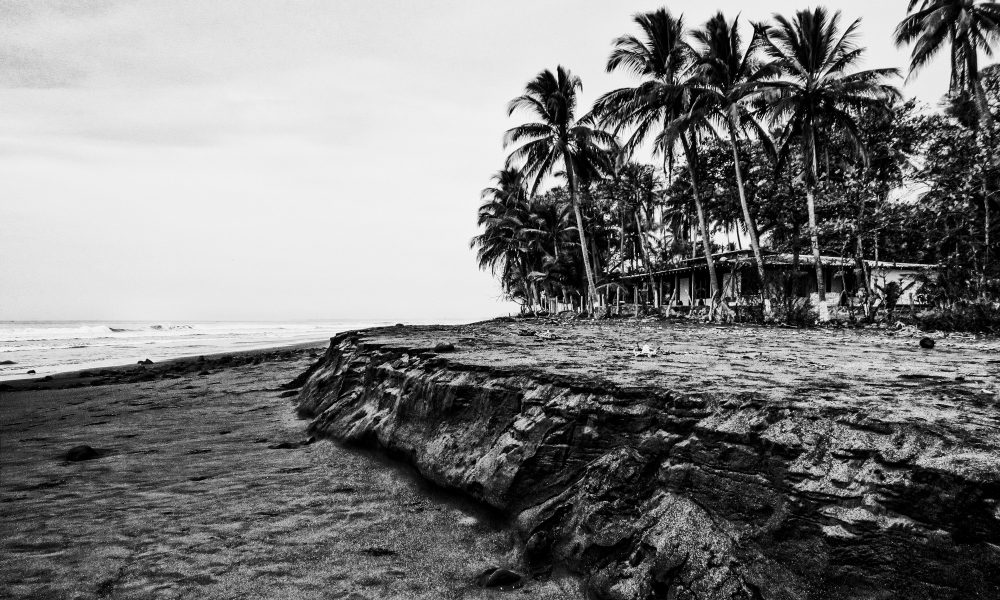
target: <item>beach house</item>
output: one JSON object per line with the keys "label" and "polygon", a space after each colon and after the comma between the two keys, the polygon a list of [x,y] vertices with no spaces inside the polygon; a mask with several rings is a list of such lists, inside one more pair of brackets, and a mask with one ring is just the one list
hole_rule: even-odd
{"label": "beach house", "polygon": [[[860,265],[852,257],[822,256],[823,276],[827,302],[832,307],[861,297],[869,290],[880,296],[891,295],[897,304],[907,306],[924,304],[921,292],[922,282],[935,273],[936,265],[888,261],[866,260]],[[666,269],[648,275],[644,272],[623,273],[620,280],[632,299],[639,298],[639,302],[661,306],[702,306],[709,298],[711,289],[705,258],[685,259]],[[817,279],[812,255],[803,254],[797,257],[790,254],[764,251],[765,277],[775,295],[817,298]],[[746,249],[718,253],[713,255],[723,298],[731,304],[760,296],[761,284],[752,251]],[[651,279],[654,289],[649,291]]]}

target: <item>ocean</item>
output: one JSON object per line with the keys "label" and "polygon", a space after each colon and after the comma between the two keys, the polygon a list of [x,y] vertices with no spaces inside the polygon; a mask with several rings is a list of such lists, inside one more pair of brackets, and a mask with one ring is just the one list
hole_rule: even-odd
{"label": "ocean", "polygon": [[332,320],[328,321],[280,322],[127,322],[65,321],[0,321],[0,381],[28,377],[27,371],[34,370],[38,376],[85,369],[135,363],[146,358],[156,362],[171,358],[281,346],[314,341],[323,342],[339,332],[370,327],[393,325],[396,321]]}

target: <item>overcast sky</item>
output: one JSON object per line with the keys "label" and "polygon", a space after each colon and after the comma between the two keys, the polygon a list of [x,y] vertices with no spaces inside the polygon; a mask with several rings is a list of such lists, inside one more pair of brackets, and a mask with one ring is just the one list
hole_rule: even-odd
{"label": "overcast sky", "polygon": [[[506,118],[505,105],[537,71],[563,63],[583,77],[584,105],[626,78],[606,75],[603,68],[613,37],[633,30],[629,16],[664,3],[565,0],[488,2],[455,1],[102,0],[0,0],[0,319],[169,319],[480,318],[510,310],[498,302],[499,287],[488,273],[479,273],[467,243],[474,234],[479,192],[503,163],[502,132],[515,122]],[[907,3],[897,0],[827,2],[850,18],[863,17],[862,33],[869,48],[867,67],[905,66],[907,52],[895,49],[889,38]],[[693,24],[704,22],[715,8],[757,19],[803,7],[802,2],[684,1],[667,4]],[[947,89],[947,66],[938,63],[904,89],[932,103]]]}

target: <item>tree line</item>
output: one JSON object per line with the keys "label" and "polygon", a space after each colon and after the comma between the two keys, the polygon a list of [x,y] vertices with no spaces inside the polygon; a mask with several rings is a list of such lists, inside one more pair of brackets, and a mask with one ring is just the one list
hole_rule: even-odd
{"label": "tree line", "polygon": [[[826,302],[822,255],[842,256],[864,275],[868,258],[939,264],[938,274],[924,285],[929,304],[996,303],[1000,298],[1000,273],[995,262],[1000,181],[997,119],[1000,114],[1000,68],[979,68],[980,54],[990,57],[1000,36],[1000,3],[965,0],[910,0],[895,33],[896,44],[912,46],[909,78],[941,52],[950,56],[951,76],[942,111],[929,111],[903,98],[895,84],[903,75],[897,68],[857,69],[866,51],[859,38],[860,19],[846,22],[841,13],[821,7],[773,17],[769,22],[742,23],[719,13],[695,29],[665,8],[633,16],[635,31],[615,39],[605,69],[631,74],[637,83],[603,94],[585,113],[577,103],[583,82],[563,65],[538,73],[508,105],[508,115],[525,114],[530,120],[505,132],[508,162],[483,192],[478,218],[482,232],[471,241],[481,267],[498,275],[505,295],[533,310],[544,295],[590,310],[621,285],[613,273],[645,273],[652,291],[651,273],[694,257],[704,261],[708,274],[711,317],[731,317],[712,255],[723,249],[714,242],[716,231],[734,232],[739,246],[748,245],[760,281],[759,304],[770,312],[771,300],[803,282],[768,280],[762,236],[769,236],[770,250],[810,254],[820,302]],[[864,276],[863,300],[868,307],[890,300]],[[540,191],[553,177],[560,185]],[[656,224],[665,234],[647,235]]]}

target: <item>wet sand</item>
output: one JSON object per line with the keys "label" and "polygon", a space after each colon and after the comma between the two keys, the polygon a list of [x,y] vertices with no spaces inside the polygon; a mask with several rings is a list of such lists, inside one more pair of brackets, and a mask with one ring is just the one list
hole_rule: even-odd
{"label": "wet sand", "polygon": [[[281,388],[311,365],[322,348],[297,347],[289,350],[241,353],[234,359],[183,360],[142,368],[134,366],[87,374],[59,376],[48,382],[14,382],[0,392],[0,598],[289,598],[367,599],[453,598],[580,598],[574,580],[559,577],[512,592],[479,589],[472,581],[484,568],[511,563],[514,545],[499,516],[427,486],[403,468],[368,453],[321,441],[305,445],[304,421],[295,419],[290,393]],[[105,454],[85,463],[64,460],[67,449],[86,443]]]}

